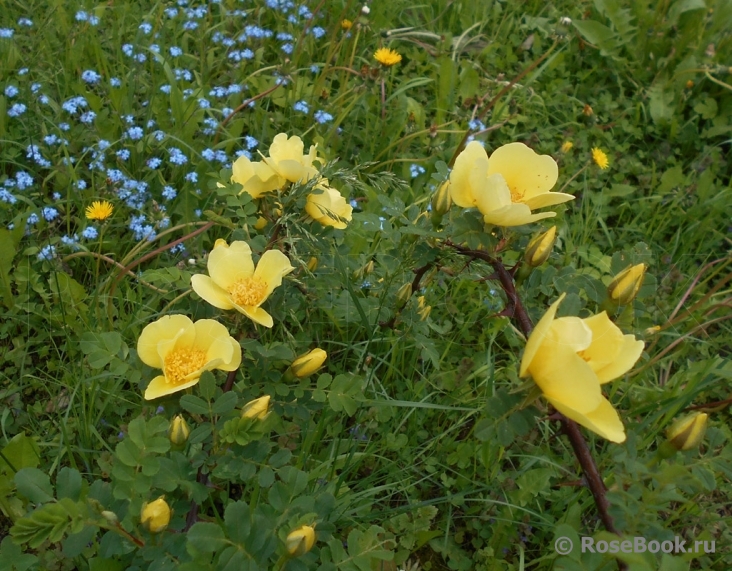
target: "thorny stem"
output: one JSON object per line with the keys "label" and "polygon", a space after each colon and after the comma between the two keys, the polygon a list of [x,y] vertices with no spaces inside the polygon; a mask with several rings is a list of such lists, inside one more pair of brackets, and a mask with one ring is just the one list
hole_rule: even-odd
{"label": "thorny stem", "polygon": [[[609,503],[606,497],[606,488],[590,450],[576,423],[557,412],[564,432],[568,437],[575,455],[584,473],[586,482],[592,494],[601,519],[606,529],[612,533],[619,534],[609,513]],[[494,277],[498,280],[508,299],[508,306],[504,315],[515,318],[523,333],[528,338],[534,328],[531,320],[522,304],[515,287],[512,272],[505,268],[500,259],[495,258],[486,252],[478,250],[472,250],[447,240],[446,245],[453,248],[459,253],[468,257],[485,261],[491,265],[495,271]],[[618,565],[621,570],[628,568],[619,560]]]}

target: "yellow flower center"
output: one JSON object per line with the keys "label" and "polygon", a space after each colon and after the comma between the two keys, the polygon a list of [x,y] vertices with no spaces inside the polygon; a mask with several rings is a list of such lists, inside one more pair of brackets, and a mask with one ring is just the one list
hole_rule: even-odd
{"label": "yellow flower center", "polygon": [[267,284],[258,277],[252,276],[247,278],[243,278],[234,283],[229,289],[229,293],[233,302],[240,306],[256,306],[264,300],[266,292]]}
{"label": "yellow flower center", "polygon": [[190,348],[184,349],[177,349],[168,354],[165,358],[165,377],[167,382],[176,385],[181,383],[186,376],[202,368],[206,361],[206,353],[200,349]]}
{"label": "yellow flower center", "polygon": [[523,202],[524,192],[520,192],[516,189],[512,187],[510,187],[511,197],[512,202],[515,203]]}

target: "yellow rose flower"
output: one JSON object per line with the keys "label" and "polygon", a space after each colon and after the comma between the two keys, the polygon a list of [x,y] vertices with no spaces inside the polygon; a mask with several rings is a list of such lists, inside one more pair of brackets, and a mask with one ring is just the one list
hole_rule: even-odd
{"label": "yellow rose flower", "polygon": [[549,155],[539,155],[522,143],[510,143],[495,150],[489,159],[485,150],[476,140],[467,145],[457,158],[450,179],[450,191],[453,202],[464,208],[477,207],[482,214],[486,223],[502,226],[517,226],[556,216],[554,212],[531,214],[533,210],[562,203],[574,199],[573,195],[549,191],[558,179],[558,168],[556,163]]}
{"label": "yellow rose flower", "polygon": [[152,533],[158,533],[162,531],[168,526],[171,516],[171,511],[163,496],[156,500],[150,503],[143,503],[141,511],[141,524]]}
{"label": "yellow rose flower", "polygon": [[232,174],[231,181],[243,185],[243,191],[251,195],[254,199],[258,198],[267,192],[271,192],[280,188],[285,184],[285,180],[280,176],[267,164],[263,162],[254,162],[244,156],[240,156],[232,165]]}
{"label": "yellow rose flower", "polygon": [[286,548],[291,557],[297,557],[309,552],[312,548],[315,542],[315,527],[304,525],[289,533],[286,539]]}
{"label": "yellow rose flower", "polygon": [[308,154],[304,155],[304,143],[298,136],[288,137],[284,132],[275,136],[269,150],[269,156],[263,159],[267,166],[281,178],[294,183],[305,182],[318,175],[318,170],[312,165],[313,161],[319,160],[316,153],[316,146],[311,146]]}
{"label": "yellow rose flower", "polygon": [[261,306],[275,288],[281,285],[283,277],[294,270],[288,258],[278,250],[267,250],[261,257],[255,269],[250,248],[246,242],[236,241],[229,245],[223,240],[217,240],[214,249],[209,253],[208,266],[209,275],[197,274],[191,277],[192,288],[199,296],[215,307],[225,310],[236,309],[257,323],[267,327],[273,327],[273,319]]}
{"label": "yellow rose flower", "polygon": [[612,300],[621,305],[626,305],[632,302],[638,294],[643,282],[646,269],[645,264],[641,263],[633,266],[629,266],[615,276],[608,286],[608,294]]}
{"label": "yellow rose flower", "polygon": [[317,348],[297,357],[290,367],[290,369],[295,376],[299,378],[304,378],[311,375],[321,368],[321,367],[327,358],[327,352],[319,348]]}
{"label": "yellow rose flower", "polygon": [[242,408],[241,415],[244,418],[249,418],[255,420],[262,420],[268,416],[271,397],[268,395],[264,396],[249,402]]}
{"label": "yellow rose flower", "polygon": [[625,440],[624,427],[616,411],[601,392],[601,385],[619,377],[632,368],[643,351],[644,343],[631,335],[624,335],[618,327],[612,323],[605,312],[583,319],[576,317],[555,318],[558,307],[564,297],[564,293],[558,300],[550,306],[529,337],[520,367],[520,377],[531,375],[547,399],[560,413],[611,441],[619,443]]}
{"label": "yellow rose flower", "polygon": [[352,207],[338,191],[326,185],[319,185],[316,189],[323,192],[312,193],[307,196],[307,200],[305,208],[308,215],[321,224],[325,226],[332,226],[338,229],[343,229],[347,227],[347,221],[351,221],[352,217]]}
{"label": "yellow rose flower", "polygon": [[707,427],[708,415],[705,413],[695,413],[674,422],[667,432],[667,436],[671,444],[676,450],[685,451],[691,450],[698,447],[702,441]]}
{"label": "yellow rose flower", "polygon": [[144,327],[138,342],[137,349],[140,359],[149,366],[163,370],[163,374],[154,378],[147,387],[144,398],[150,400],[171,394],[197,384],[203,371],[217,369],[227,371],[237,370],[241,362],[241,347],[224,326],[214,320],[204,319],[194,322],[184,315],[168,315]]}

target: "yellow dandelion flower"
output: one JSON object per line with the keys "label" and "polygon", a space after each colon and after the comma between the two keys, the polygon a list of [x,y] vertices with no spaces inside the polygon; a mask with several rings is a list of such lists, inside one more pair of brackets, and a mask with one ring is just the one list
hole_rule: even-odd
{"label": "yellow dandelion flower", "polygon": [[592,159],[598,167],[603,170],[607,169],[609,165],[609,160],[607,155],[604,151],[597,147],[594,147],[591,152],[592,154]]}
{"label": "yellow dandelion flower", "polygon": [[347,31],[351,29],[353,25],[352,21],[348,19],[343,19],[341,22],[341,28],[345,31]]}
{"label": "yellow dandelion flower", "polygon": [[104,201],[94,201],[91,205],[86,208],[85,214],[87,219],[92,220],[104,221],[112,215],[114,208],[110,202]]}
{"label": "yellow dandelion flower", "polygon": [[562,144],[561,148],[561,152],[566,153],[570,151],[573,147],[573,143],[570,141],[566,141]]}
{"label": "yellow dandelion flower", "polygon": [[374,54],[374,58],[381,64],[386,67],[390,67],[396,64],[401,62],[402,57],[397,51],[386,48],[379,48]]}

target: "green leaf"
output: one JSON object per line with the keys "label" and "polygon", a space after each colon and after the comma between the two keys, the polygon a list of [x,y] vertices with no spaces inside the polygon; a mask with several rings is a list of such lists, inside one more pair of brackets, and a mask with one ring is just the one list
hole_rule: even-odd
{"label": "green leaf", "polygon": [[48,475],[37,468],[25,468],[18,471],[15,475],[14,479],[18,492],[29,500],[34,503],[45,503],[53,500],[53,489]]}
{"label": "green leaf", "polygon": [[192,526],[187,535],[187,543],[194,547],[197,551],[207,553],[215,552],[226,544],[226,540],[224,532],[220,526],[214,523],[202,522],[198,522]]}
{"label": "green leaf", "polygon": [[200,378],[198,386],[198,391],[203,399],[210,401],[212,400],[216,392],[217,386],[215,377],[211,371],[204,371]]}
{"label": "green leaf", "polygon": [[8,444],[4,447],[0,456],[0,472],[4,472],[9,474],[27,467],[38,467],[40,460],[40,452],[34,437],[30,437],[23,433],[19,433],[12,438]]}
{"label": "green leaf", "polygon": [[238,399],[236,392],[230,391],[220,396],[215,402],[212,409],[215,414],[222,414],[230,411],[237,407]]}
{"label": "green leaf", "polygon": [[36,563],[38,559],[35,555],[29,554],[24,554],[19,546],[12,541],[11,536],[7,535],[3,539],[0,545],[0,569],[8,571],[24,571],[28,569]]}
{"label": "green leaf", "polygon": [[183,395],[180,400],[180,407],[187,411],[196,414],[209,414],[210,410],[207,402],[199,397],[192,395]]}
{"label": "green leaf", "polygon": [[247,503],[242,501],[231,503],[226,507],[224,514],[224,520],[227,534],[232,541],[243,545],[247,540],[249,536],[251,528],[251,515]]}
{"label": "green leaf", "polygon": [[57,476],[56,482],[57,498],[69,498],[77,502],[79,499],[82,487],[82,479],[80,473],[75,469],[68,467],[64,467],[59,472]]}
{"label": "green leaf", "polygon": [[123,441],[118,443],[115,449],[116,457],[125,465],[131,467],[136,467],[140,462],[142,455],[142,451],[134,443],[130,438],[125,438]]}
{"label": "green leaf", "polygon": [[650,103],[650,113],[653,120],[657,125],[662,125],[667,123],[673,116],[674,110],[672,105],[674,100],[674,93],[668,89],[665,84],[660,81],[650,87],[648,92]]}
{"label": "green leaf", "polygon": [[611,41],[615,35],[613,31],[605,25],[593,20],[573,20],[573,25],[588,42],[597,46],[604,50],[611,47]]}
{"label": "green leaf", "polygon": [[8,308],[12,308],[14,304],[9,275],[16,252],[16,248],[10,232],[5,229],[0,229],[0,292],[4,303]]}

